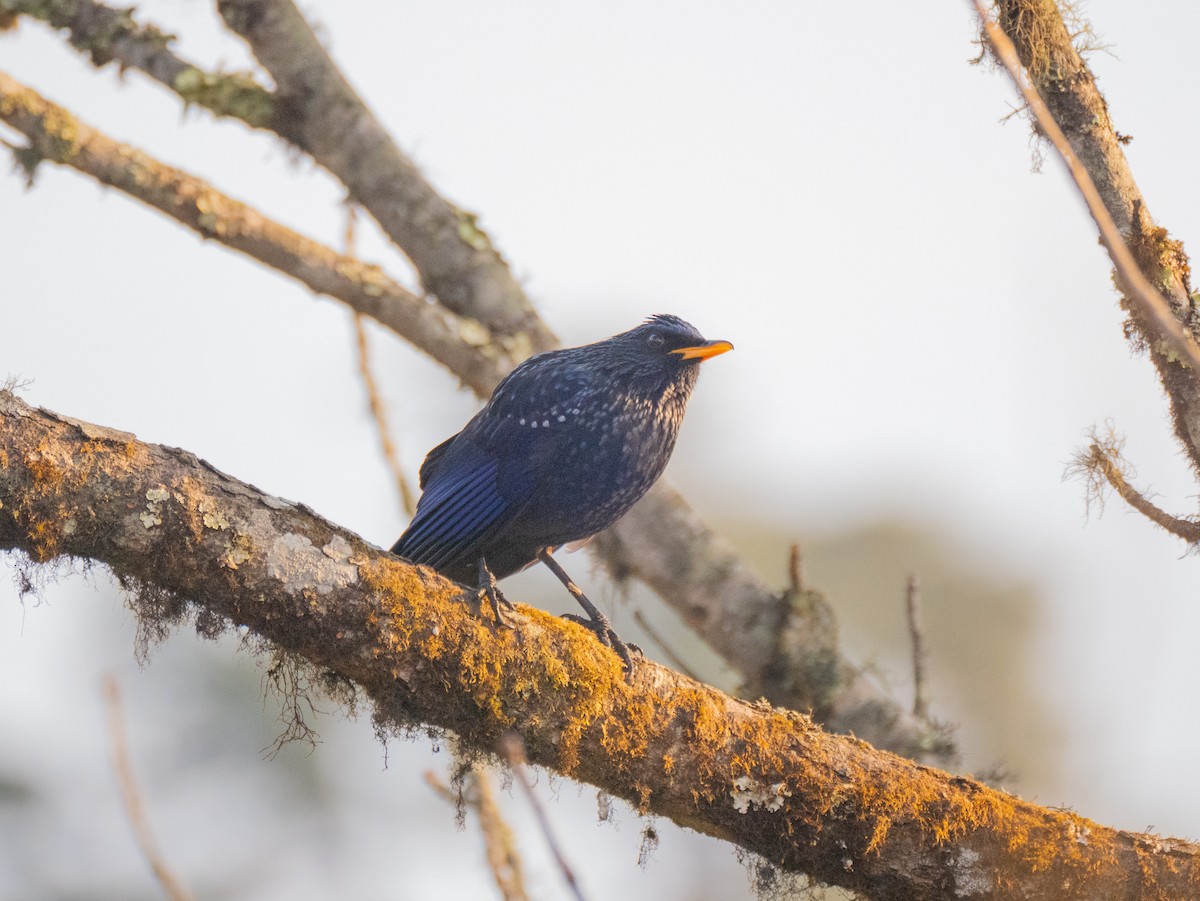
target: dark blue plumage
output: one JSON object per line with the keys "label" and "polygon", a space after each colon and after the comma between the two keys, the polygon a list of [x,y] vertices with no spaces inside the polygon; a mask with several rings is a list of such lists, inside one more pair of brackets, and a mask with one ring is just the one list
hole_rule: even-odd
{"label": "dark blue plumage", "polygon": [[481,576],[480,558],[499,580],[532,564],[545,551],[588,538],[618,520],[658,479],[670,458],[701,360],[733,348],[727,341],[706,341],[695,328],[676,316],[657,315],[631,330],[595,344],[543,353],[523,362],[499,384],[486,405],[459,433],[431,450],[420,469],[421,496],[413,522],[392,548],[393,553],[434,568],[456,581],[475,585]]}

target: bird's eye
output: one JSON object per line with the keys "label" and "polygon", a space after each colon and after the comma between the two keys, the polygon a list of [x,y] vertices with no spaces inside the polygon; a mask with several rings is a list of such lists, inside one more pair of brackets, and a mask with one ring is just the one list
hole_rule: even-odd
{"label": "bird's eye", "polygon": [[663,337],[657,333],[651,333],[647,339],[647,342],[650,347],[654,349],[658,349],[662,347],[664,343]]}

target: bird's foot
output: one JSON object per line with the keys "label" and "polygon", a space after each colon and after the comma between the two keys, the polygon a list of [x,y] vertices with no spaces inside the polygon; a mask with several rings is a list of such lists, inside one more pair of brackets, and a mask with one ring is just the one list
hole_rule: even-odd
{"label": "bird's foot", "polygon": [[543,548],[537,556],[553,572],[588,615],[587,618],[574,614],[564,614],[564,618],[577,623],[592,631],[603,645],[612,649],[621,660],[625,670],[626,681],[630,680],[633,670],[633,665],[630,647],[615,633],[609,620],[588,598],[554,559],[550,548]]}
{"label": "bird's foot", "polygon": [[475,594],[476,599],[480,606],[481,612],[485,600],[489,603],[497,625],[510,629],[515,628],[503,615],[503,610],[514,610],[514,605],[509,601],[498,587],[496,577],[487,566],[484,559],[480,557],[479,566],[479,587]]}
{"label": "bird's foot", "polygon": [[596,609],[590,618],[571,613],[562,614],[562,618],[580,625],[592,632],[604,646],[611,648],[621,660],[628,678],[633,669],[632,651],[641,655],[641,648],[634,644],[627,644],[618,636],[607,617]]}
{"label": "bird's foot", "polygon": [[486,586],[468,593],[479,606],[482,613],[485,603],[490,607],[496,625],[510,629],[516,628],[504,615],[504,611],[514,609],[514,605],[507,599],[499,588],[494,586]]}

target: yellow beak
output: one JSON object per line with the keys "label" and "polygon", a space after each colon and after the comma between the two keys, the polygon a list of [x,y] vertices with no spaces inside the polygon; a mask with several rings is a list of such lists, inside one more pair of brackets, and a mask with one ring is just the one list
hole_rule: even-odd
{"label": "yellow beak", "polygon": [[679,355],[684,360],[698,359],[702,361],[734,349],[733,343],[722,340],[716,340],[700,345],[675,349],[669,352]]}

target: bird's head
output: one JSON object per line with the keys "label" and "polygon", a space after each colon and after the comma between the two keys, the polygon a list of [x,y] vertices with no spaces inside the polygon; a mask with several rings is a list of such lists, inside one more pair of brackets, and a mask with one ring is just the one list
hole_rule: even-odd
{"label": "bird's head", "polygon": [[623,373],[648,386],[653,384],[665,389],[668,384],[681,384],[689,390],[698,375],[698,364],[705,360],[733,349],[733,344],[724,340],[707,341],[694,326],[674,315],[660,314],[651,317],[642,324],[603,342]]}

